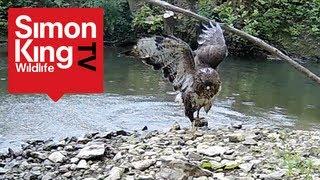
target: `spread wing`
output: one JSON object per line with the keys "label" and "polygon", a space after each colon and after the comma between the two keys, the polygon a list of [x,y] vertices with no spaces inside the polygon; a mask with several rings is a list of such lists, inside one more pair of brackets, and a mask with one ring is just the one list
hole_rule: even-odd
{"label": "spread wing", "polygon": [[140,57],[144,63],[152,66],[156,70],[162,70],[165,78],[172,82],[176,90],[183,88],[184,83],[192,78],[195,68],[194,57],[191,49],[188,44],[181,40],[172,36],[165,37],[159,36],[153,36],[155,37],[144,38],[140,39],[137,44],[132,51],[134,55]]}
{"label": "spread wing", "polygon": [[219,64],[224,60],[227,55],[227,48],[223,34],[223,32],[218,22],[215,27],[210,21],[209,27],[204,26],[205,28],[199,36],[198,42],[199,46],[197,50],[195,51],[196,55],[195,59],[196,65],[197,66],[203,66],[210,67],[216,69]]}

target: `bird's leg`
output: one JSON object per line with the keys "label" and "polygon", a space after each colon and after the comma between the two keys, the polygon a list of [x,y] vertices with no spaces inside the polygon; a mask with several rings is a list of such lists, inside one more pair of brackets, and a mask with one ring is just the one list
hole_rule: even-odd
{"label": "bird's leg", "polygon": [[193,108],[188,108],[186,107],[185,111],[185,115],[190,119],[191,123],[191,133],[195,138],[195,133],[197,129],[196,126],[196,120],[198,119],[194,118],[194,112],[195,112]]}
{"label": "bird's leg", "polygon": [[200,117],[199,115],[200,113],[200,109],[202,108],[198,108],[197,111],[197,116],[194,121],[195,123],[193,124],[197,127],[209,126],[208,125],[208,124],[204,117]]}
{"label": "bird's leg", "polygon": [[199,116],[200,109],[198,109],[197,112],[197,118],[200,119]]}
{"label": "bird's leg", "polygon": [[[194,120],[190,123],[192,123],[191,131],[194,132],[196,131],[195,120]],[[193,134],[194,134],[194,133],[193,132]]]}
{"label": "bird's leg", "polygon": [[190,119],[191,123],[191,131],[193,135],[196,133],[194,133],[196,130],[196,118],[194,118],[194,113],[196,110],[194,106],[192,106],[190,94],[183,94],[183,100],[185,108],[185,115]]}

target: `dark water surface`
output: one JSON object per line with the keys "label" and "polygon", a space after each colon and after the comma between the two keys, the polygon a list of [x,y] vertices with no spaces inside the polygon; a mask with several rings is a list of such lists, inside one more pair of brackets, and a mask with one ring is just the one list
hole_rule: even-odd
{"label": "dark water surface", "polygon": [[[163,80],[160,73],[150,69],[138,61],[117,56],[116,50],[106,49],[105,54],[106,58],[105,65],[105,93],[100,95],[66,95],[56,104],[43,95],[25,95],[15,96],[7,94],[7,73],[6,62],[7,58],[6,49],[2,48],[0,52],[0,149],[27,139],[59,138],[67,136],[80,135],[87,132],[123,129],[131,131],[140,130],[146,125],[151,129],[168,129],[173,122],[177,121],[184,126],[190,126],[188,119],[184,117],[183,108],[174,101],[175,96],[169,83]],[[215,101],[213,109],[205,116],[209,121],[210,127],[217,127],[227,125],[234,122],[241,121],[246,124],[280,126],[291,126],[295,128],[318,128],[320,121],[320,88],[316,84],[305,78],[284,62],[253,59],[239,59],[230,57],[220,66],[220,72],[223,83],[222,91]],[[320,64],[309,63],[304,65],[308,67],[313,71],[320,75]]]}

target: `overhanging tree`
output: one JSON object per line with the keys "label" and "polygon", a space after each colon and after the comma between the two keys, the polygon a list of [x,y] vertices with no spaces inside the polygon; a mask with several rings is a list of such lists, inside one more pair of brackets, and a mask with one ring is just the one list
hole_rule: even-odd
{"label": "overhanging tree", "polygon": [[[245,32],[235,28],[223,23],[219,23],[224,30],[234,34],[249,41],[258,46],[262,49],[276,56],[290,64],[292,66],[301,73],[303,74],[315,82],[319,85],[320,85],[320,77],[319,77],[308,69],[304,67],[282,52],[276,48],[270,45],[261,39],[251,35]],[[164,1],[158,0],[141,0],[139,1],[144,1],[151,4],[162,7],[167,10],[169,10],[189,16],[190,16],[204,22],[209,22],[210,20],[213,24],[217,23],[215,21],[190,11],[173,5]]]}

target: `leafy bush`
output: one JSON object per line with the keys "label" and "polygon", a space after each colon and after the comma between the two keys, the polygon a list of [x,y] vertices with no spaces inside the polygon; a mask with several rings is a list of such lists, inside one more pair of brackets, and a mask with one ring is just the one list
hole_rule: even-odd
{"label": "leafy bush", "polygon": [[150,6],[144,5],[144,7],[143,5],[137,13],[135,13],[135,14],[133,22],[133,26],[138,32],[143,33],[148,32],[146,33],[153,34],[158,34],[162,32],[163,30],[163,18],[161,14],[164,12],[157,8],[151,8]]}
{"label": "leafy bush", "polygon": [[[231,0],[223,1],[203,0],[199,0],[199,13],[213,19],[217,19],[230,25],[243,30],[251,34],[264,39],[280,47],[286,47],[292,51],[297,51],[302,48],[297,48],[295,47],[301,43],[298,41],[307,41],[316,46],[316,42],[320,41],[320,0],[314,0],[251,0],[237,1]],[[244,41],[232,36],[231,38],[233,42],[244,43]],[[315,54],[318,48],[314,47]],[[303,52],[307,49],[303,48]]]}

